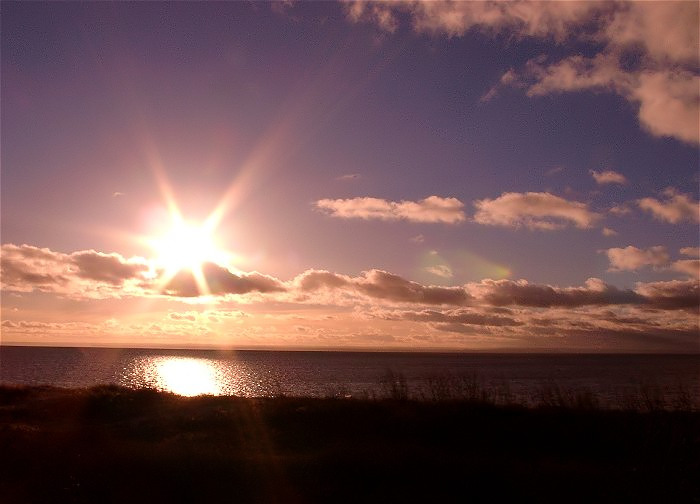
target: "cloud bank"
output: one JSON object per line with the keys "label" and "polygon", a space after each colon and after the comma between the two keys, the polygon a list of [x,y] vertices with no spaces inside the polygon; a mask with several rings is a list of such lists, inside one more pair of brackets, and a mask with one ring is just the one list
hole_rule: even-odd
{"label": "cloud bank", "polygon": [[[3,330],[15,335],[69,334],[73,338],[135,333],[162,341],[175,337],[219,338],[221,331],[235,330],[237,337],[263,338],[289,325],[291,334],[274,340],[279,344],[298,341],[301,326],[303,337],[324,344],[349,344],[366,334],[367,341],[421,346],[437,341],[440,345],[468,347],[476,342],[498,342],[526,347],[553,338],[561,348],[562,338],[586,347],[592,343],[612,348],[633,340],[636,348],[674,349],[693,348],[698,338],[697,313],[700,303],[700,281],[696,275],[684,280],[637,283],[634,289],[621,289],[593,277],[580,286],[562,286],[532,283],[525,280],[487,279],[458,286],[426,285],[383,270],[373,269],[354,276],[320,270],[308,270],[287,281],[258,273],[234,272],[215,264],[204,264],[201,270],[210,290],[201,309],[170,310],[158,318],[145,321],[142,312],[137,323],[126,325],[112,319],[98,323],[70,322],[44,322],[19,319],[3,320]],[[30,297],[33,291],[81,301],[81,312],[89,301],[99,299],[122,303],[128,300],[152,299],[185,303],[199,295],[197,281],[191,273],[180,272],[163,287],[159,282],[158,273],[146,260],[85,250],[68,254],[30,246],[2,245],[2,291]],[[699,261],[696,246],[681,249],[686,258],[671,263],[662,247],[645,250],[629,246],[612,254],[619,269],[661,264],[668,269],[682,268],[680,261]],[[250,307],[244,315],[237,307],[243,302]],[[127,316],[112,308],[112,316]],[[309,319],[308,312],[319,314]]]}

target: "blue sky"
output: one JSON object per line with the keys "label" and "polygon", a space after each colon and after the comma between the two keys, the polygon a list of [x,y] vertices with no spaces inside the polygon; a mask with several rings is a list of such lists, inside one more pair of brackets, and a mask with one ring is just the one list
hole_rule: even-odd
{"label": "blue sky", "polygon": [[[190,3],[96,4],[8,2],[2,5],[2,148],[3,340],[13,342],[226,346],[508,349],[698,350],[698,8],[696,2],[665,3],[407,2],[385,3]],[[193,269],[211,283],[237,287],[185,296],[167,283],[191,274],[163,264],[163,239],[172,223],[173,201],[183,220],[199,224],[220,208],[209,236],[226,259],[214,272],[202,266],[211,256],[178,267]],[[599,292],[602,285],[636,295],[635,301],[541,303],[514,297],[494,303],[493,289],[514,290],[519,282],[563,295],[568,287]],[[420,302],[430,286],[464,291],[469,301]],[[214,312],[246,313],[233,324],[210,323]],[[330,275],[308,292],[302,280],[321,270]],[[513,324],[482,318],[497,309],[508,309]],[[595,344],[571,322],[587,319]],[[416,299],[399,293],[403,287],[422,294]],[[371,277],[374,270],[398,279]],[[532,322],[548,315],[559,322]]]}

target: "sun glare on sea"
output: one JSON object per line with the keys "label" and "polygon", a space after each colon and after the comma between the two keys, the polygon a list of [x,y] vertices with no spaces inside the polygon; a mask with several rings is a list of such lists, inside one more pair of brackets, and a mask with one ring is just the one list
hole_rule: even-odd
{"label": "sun glare on sea", "polygon": [[218,376],[216,367],[205,360],[186,358],[174,358],[161,359],[155,365],[157,388],[184,396],[193,396],[205,394],[214,395],[219,395],[223,393],[221,381]]}

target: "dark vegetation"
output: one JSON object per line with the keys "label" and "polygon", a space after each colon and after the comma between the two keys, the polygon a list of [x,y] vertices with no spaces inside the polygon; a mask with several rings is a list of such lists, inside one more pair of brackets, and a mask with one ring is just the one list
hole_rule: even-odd
{"label": "dark vegetation", "polygon": [[596,408],[588,401],[552,391],[549,401],[531,408],[510,404],[496,404],[473,389],[473,397],[455,399],[445,384],[435,383],[435,400],[410,400],[400,379],[386,380],[388,397],[382,399],[182,397],[146,389],[134,390],[111,386],[82,389],[0,387],[0,503],[39,503],[230,502],[234,503],[507,502],[699,502],[700,461],[700,412],[652,408],[611,410]]}

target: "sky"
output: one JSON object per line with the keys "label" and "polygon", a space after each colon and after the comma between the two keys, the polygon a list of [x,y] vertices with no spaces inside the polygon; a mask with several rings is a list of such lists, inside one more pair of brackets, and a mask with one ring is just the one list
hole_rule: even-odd
{"label": "sky", "polygon": [[700,352],[699,170],[700,74],[697,2],[215,2],[95,3],[1,2],[1,142],[2,344],[230,348],[599,352]]}

